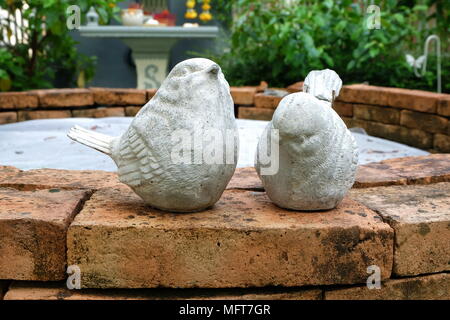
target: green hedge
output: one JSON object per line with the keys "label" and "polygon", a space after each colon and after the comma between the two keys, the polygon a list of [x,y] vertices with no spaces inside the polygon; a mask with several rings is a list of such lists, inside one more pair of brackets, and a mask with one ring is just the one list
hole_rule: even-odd
{"label": "green hedge", "polygon": [[[427,35],[439,34],[442,42],[442,84],[444,92],[450,92],[450,63],[448,54],[450,26],[449,21],[450,1],[376,1],[381,10],[381,29],[371,29],[367,28],[367,19],[372,15],[367,13],[368,1],[357,3],[351,0],[331,1],[293,1],[290,6],[279,0],[252,1],[248,0],[218,0],[216,5],[220,10],[218,15],[229,29],[227,42],[218,44],[218,52],[210,56],[221,64],[228,80],[233,85],[257,84],[262,80],[268,81],[271,86],[284,87],[294,82],[303,80],[309,71],[315,69],[331,68],[338,72],[345,83],[357,83],[366,82],[377,85],[430,90],[436,91],[436,69],[435,56],[431,56],[428,62],[428,71],[424,77],[418,79],[414,74],[412,68],[406,63],[405,54],[409,53],[416,57],[423,54],[423,45]],[[233,20],[230,14],[232,10],[235,15]]]}

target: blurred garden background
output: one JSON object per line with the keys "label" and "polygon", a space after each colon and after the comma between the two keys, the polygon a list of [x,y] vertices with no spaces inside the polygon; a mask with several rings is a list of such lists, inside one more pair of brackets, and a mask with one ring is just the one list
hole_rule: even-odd
{"label": "blurred garden background", "polygon": [[[219,26],[219,35],[215,40],[199,39],[179,40],[170,52],[169,69],[180,61],[193,56],[201,56],[211,58],[220,64],[228,81],[234,86],[257,85],[263,80],[273,87],[285,87],[304,78],[311,69],[333,68],[341,77],[345,84],[356,83],[436,91],[436,42],[431,43],[426,74],[418,78],[406,58],[406,53],[416,58],[424,54],[424,43],[427,37],[433,34],[440,36],[442,59],[442,92],[450,93],[449,35],[450,31],[450,0],[406,0],[364,1],[342,0],[338,1],[270,0],[206,0],[212,19],[200,19],[205,1],[192,1],[170,0],[161,2],[163,11],[174,17],[176,25],[182,25],[186,22]],[[81,38],[78,29],[70,30],[67,26],[68,13],[67,8],[71,5],[78,5],[81,12],[81,25],[86,25],[86,16],[91,6],[97,12],[100,25],[121,25],[120,11],[127,8],[137,8],[145,4],[131,1],[82,0],[78,1],[52,0],[0,0],[0,91],[20,91],[32,89],[99,86],[130,88],[136,87],[136,72],[130,49],[118,39]],[[380,8],[380,26],[373,28],[368,27],[373,16],[368,7],[374,4]],[[189,3],[194,3],[195,17],[188,15]]]}

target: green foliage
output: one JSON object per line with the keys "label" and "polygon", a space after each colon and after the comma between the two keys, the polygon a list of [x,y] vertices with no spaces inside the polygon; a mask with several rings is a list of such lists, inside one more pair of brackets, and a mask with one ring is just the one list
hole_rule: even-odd
{"label": "green foliage", "polygon": [[[268,81],[271,86],[283,87],[303,79],[311,69],[333,68],[342,78],[344,83],[363,82],[378,85],[425,89],[434,91],[436,87],[436,65],[433,56],[428,63],[429,72],[422,78],[416,78],[406,62],[405,53],[410,53],[416,57],[423,54],[423,44],[426,37],[434,32],[441,36],[443,50],[449,48],[448,35],[450,31],[449,17],[450,1],[379,1],[375,2],[381,7],[381,29],[368,29],[367,24],[367,0],[355,4],[353,0],[293,1],[293,5],[287,5],[284,1],[272,0],[253,1],[249,0],[217,0],[229,12],[232,4],[235,14],[233,23],[224,23],[230,25],[229,47],[212,57],[221,64],[227,77],[233,85],[256,84],[263,80]],[[450,93],[450,64],[447,53],[443,58],[443,90]],[[425,26],[432,18],[437,20],[436,27]],[[431,15],[429,8],[433,2],[437,3],[437,9]]]}
{"label": "green foliage", "polygon": [[[116,6],[117,0],[108,1],[102,0],[79,0],[75,1],[61,0],[0,0],[0,7],[8,12],[7,18],[0,23],[0,90],[22,90],[42,88],[48,88],[56,86],[76,86],[80,74],[84,75],[84,79],[89,81],[93,77],[95,68],[95,57],[89,57],[79,54],[75,47],[76,43],[70,35],[67,25],[67,19],[69,15],[66,10],[70,5],[75,4],[80,7],[82,21],[91,6],[95,8],[100,17],[100,23],[107,23],[119,10]],[[12,42],[12,36],[17,33],[22,34],[22,40],[17,43]]]}

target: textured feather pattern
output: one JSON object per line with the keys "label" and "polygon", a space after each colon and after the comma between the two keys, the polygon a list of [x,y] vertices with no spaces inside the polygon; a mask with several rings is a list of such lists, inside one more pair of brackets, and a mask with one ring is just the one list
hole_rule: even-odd
{"label": "textured feather pattern", "polygon": [[169,173],[164,171],[162,167],[158,162],[152,152],[147,142],[134,127],[130,127],[122,138],[121,141],[119,153],[120,154],[118,166],[118,172],[120,181],[130,186],[135,187],[147,183],[160,183],[165,179],[170,178]]}

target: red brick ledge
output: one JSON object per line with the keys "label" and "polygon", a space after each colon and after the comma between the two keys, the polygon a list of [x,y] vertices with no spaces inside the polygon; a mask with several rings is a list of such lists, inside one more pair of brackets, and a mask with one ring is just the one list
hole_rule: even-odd
{"label": "red brick ledge", "polygon": [[434,154],[426,156],[410,157],[396,158],[369,164],[358,167],[357,176],[353,188],[363,188],[379,186],[418,184],[427,184],[441,182],[450,182],[450,154]]}
{"label": "red brick ledge", "polygon": [[[1,197],[0,214],[0,228],[9,232],[0,232],[0,261],[0,279],[57,280],[62,278],[66,264],[78,264],[84,271],[84,287],[117,288],[133,288],[158,286],[197,287],[300,286],[350,284],[365,283],[367,263],[381,266],[383,279],[389,278],[392,270],[395,275],[404,276],[450,271],[450,248],[446,239],[450,239],[450,219],[448,215],[450,155],[432,155],[427,157],[401,158],[359,167],[372,173],[364,175],[364,188],[355,188],[337,209],[320,213],[298,213],[277,208],[267,198],[258,183],[254,170],[248,168],[238,169],[220,203],[210,211],[188,215],[165,214],[143,206],[142,201],[125,186],[119,183],[115,174],[99,171],[72,171],[47,169],[24,171],[11,167],[0,167],[0,190],[5,196]],[[50,244],[37,247],[32,245],[55,223],[61,225]],[[95,192],[80,211],[75,203],[83,203],[85,195]],[[61,249],[56,250],[53,246],[65,248],[67,231],[68,261]],[[113,270],[106,262],[113,256]],[[47,268],[53,260],[55,268]],[[141,268],[155,270],[149,273]],[[18,260],[23,269],[17,268]],[[25,198],[33,201],[22,202]]]}
{"label": "red brick ledge", "polygon": [[[441,182],[450,182],[450,154],[432,154],[432,155],[413,157],[394,158],[379,162],[363,165],[358,167],[356,180],[353,188],[365,188],[381,186],[419,184],[427,184]],[[243,189],[259,191],[263,191],[264,188],[253,167],[246,168],[238,168],[235,173],[227,188],[230,189]]]}
{"label": "red brick ledge", "polygon": [[[357,167],[357,177],[353,188],[365,188],[381,186],[416,184],[427,184],[441,182],[450,182],[450,154],[434,154],[426,156],[396,158]],[[123,186],[118,180],[116,173],[102,171],[88,170],[79,171],[75,170],[41,169],[24,171],[10,166],[0,166],[0,187],[10,187],[22,190],[30,190],[55,188],[66,189],[84,189],[95,190],[106,188]],[[265,191],[253,167],[237,168],[226,189],[236,189],[256,191]]]}

